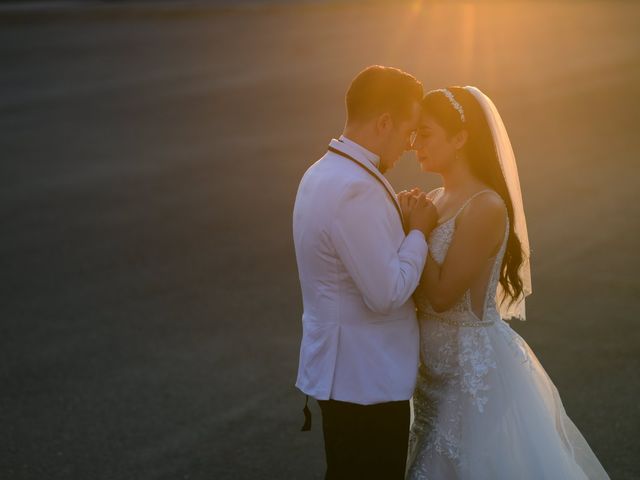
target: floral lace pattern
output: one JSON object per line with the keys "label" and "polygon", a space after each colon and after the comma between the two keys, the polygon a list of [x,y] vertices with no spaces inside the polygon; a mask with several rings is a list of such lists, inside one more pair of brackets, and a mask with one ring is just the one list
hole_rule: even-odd
{"label": "floral lace pattern", "polygon": [[[507,217],[503,241],[488,273],[482,315],[472,311],[471,292],[466,291],[449,311],[437,312],[429,305],[428,299],[419,292],[414,295],[420,328],[420,366],[413,398],[413,421],[410,432],[406,476],[407,480],[434,480],[438,479],[479,480],[511,479],[534,480],[542,479],[609,480],[608,475],[575,425],[567,415],[555,386],[526,342],[502,319],[496,303],[500,270],[508,239],[509,221]],[[428,238],[432,258],[439,263],[443,263],[455,231],[455,218],[466,204],[453,217],[437,226]]]}
{"label": "floral lace pattern", "polygon": [[[509,225],[508,219],[501,248],[495,258],[486,292],[482,320],[471,309],[471,293],[468,289],[453,306],[445,312],[438,313],[430,306],[426,297],[417,292],[415,298],[420,326],[421,349],[421,361],[416,389],[413,396],[414,416],[409,442],[408,479],[428,479],[425,469],[436,455],[449,461],[458,469],[464,468],[465,460],[459,449],[462,430],[462,405],[471,403],[481,415],[488,400],[487,393],[489,389],[486,379],[491,370],[497,368],[487,328],[511,328],[501,320],[496,307],[495,295],[499,278],[499,272],[506,247]],[[438,264],[443,263],[455,231],[455,220],[461,208],[455,216],[438,225],[431,233],[428,240],[431,255]]]}

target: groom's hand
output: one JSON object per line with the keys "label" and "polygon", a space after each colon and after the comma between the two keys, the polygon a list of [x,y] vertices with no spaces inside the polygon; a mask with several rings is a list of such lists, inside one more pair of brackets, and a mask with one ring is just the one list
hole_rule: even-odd
{"label": "groom's hand", "polygon": [[418,197],[421,192],[421,190],[417,188],[414,188],[410,191],[403,190],[396,195],[401,209],[402,215],[405,220],[409,219],[411,211],[415,205]]}
{"label": "groom's hand", "polygon": [[438,213],[436,208],[430,199],[427,198],[426,194],[421,192],[414,199],[411,203],[412,206],[408,216],[408,224],[409,230],[416,229],[422,231],[427,238],[432,229],[436,226],[438,218]]}

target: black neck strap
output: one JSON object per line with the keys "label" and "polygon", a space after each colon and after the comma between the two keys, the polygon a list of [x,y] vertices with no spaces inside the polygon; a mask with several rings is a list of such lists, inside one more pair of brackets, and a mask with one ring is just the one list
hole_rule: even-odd
{"label": "black neck strap", "polygon": [[328,149],[331,152],[341,156],[353,162],[366,171],[381,184],[389,196],[391,201],[395,208],[400,218],[401,223],[404,229],[404,221],[402,213],[393,194],[387,187],[382,180],[360,162],[353,157],[333,147],[329,146]]}

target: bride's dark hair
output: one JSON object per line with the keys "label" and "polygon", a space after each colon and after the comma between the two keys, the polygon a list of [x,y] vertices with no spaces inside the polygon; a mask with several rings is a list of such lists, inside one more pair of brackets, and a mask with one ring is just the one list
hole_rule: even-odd
{"label": "bride's dark hair", "polygon": [[507,295],[511,298],[510,304],[522,295],[523,289],[523,283],[518,272],[523,261],[523,254],[520,241],[514,230],[514,218],[513,207],[504,177],[502,173],[492,134],[482,107],[471,92],[461,87],[448,87],[455,99],[462,107],[465,117],[464,124],[460,114],[442,91],[432,91],[426,94],[421,103],[423,112],[433,118],[451,136],[462,130],[467,130],[468,136],[463,151],[474,176],[486,184],[501,196],[507,208],[509,219],[509,232],[506,249],[501,267],[499,281]]}

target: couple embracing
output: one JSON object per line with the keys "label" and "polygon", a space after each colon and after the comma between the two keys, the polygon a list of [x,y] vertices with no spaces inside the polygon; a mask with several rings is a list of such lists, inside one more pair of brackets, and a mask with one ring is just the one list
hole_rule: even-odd
{"label": "couple embracing", "polygon": [[[506,322],[525,318],[525,298],[531,291],[528,236],[516,163],[506,129],[493,102],[476,87],[450,87],[424,93],[422,84],[408,73],[391,67],[372,66],[357,74],[346,93],[347,120],[342,136],[331,141],[326,154],[308,169],[300,182],[293,214],[293,234],[303,300],[303,333],[296,387],[320,404],[328,479],[530,480],[609,479],[608,475],[564,409],[557,390],[526,342]],[[440,174],[444,186],[427,193],[416,189],[396,194],[384,175],[406,150],[414,150],[422,171]]]}

